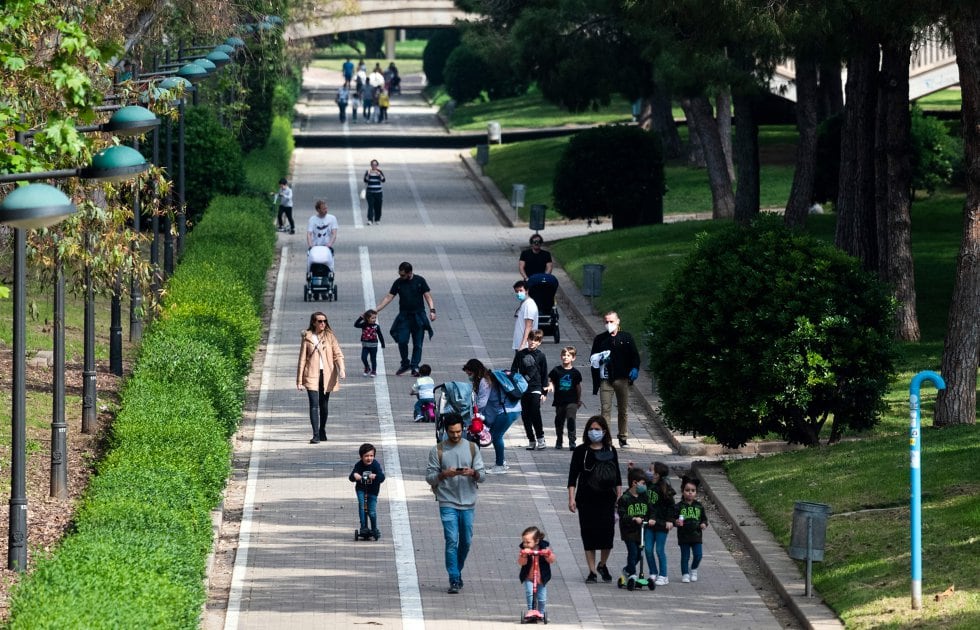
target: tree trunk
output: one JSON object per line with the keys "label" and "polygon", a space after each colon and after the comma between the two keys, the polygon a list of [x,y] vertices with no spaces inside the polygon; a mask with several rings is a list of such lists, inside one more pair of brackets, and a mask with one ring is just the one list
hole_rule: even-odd
{"label": "tree trunk", "polygon": [[935,424],[939,426],[958,424],[975,424],[977,407],[976,395],[978,358],[980,354],[980,225],[980,8],[973,3],[951,22],[954,45],[960,74],[966,179],[966,199],[964,209],[964,231],[958,256],[954,289],[949,313],[941,370],[946,386],[937,398]]}
{"label": "tree trunk", "polygon": [[734,198],[731,181],[728,176],[721,140],[709,100],[704,96],[682,99],[681,103],[689,122],[693,124],[702,148],[706,164],[713,203],[712,219],[732,218],[734,214]]}
{"label": "tree trunk", "polygon": [[684,104],[690,101],[682,99],[680,103],[685,113],[685,117],[688,130],[688,143],[687,160],[688,166],[695,168],[706,168],[706,162],[704,152],[694,118],[690,113],[688,107]]}
{"label": "tree trunk", "polygon": [[732,138],[732,98],[730,90],[724,89],[716,96],[716,118],[719,135],[721,140],[729,176],[730,181],[734,183],[736,176],[733,153]]}
{"label": "tree trunk", "polygon": [[747,225],[758,215],[760,207],[760,179],[758,125],[755,114],[755,95],[738,92],[734,95],[735,118],[735,157],[738,165],[734,215],[736,223]]}
{"label": "tree trunk", "polygon": [[911,55],[912,34],[910,30],[904,32],[898,31],[883,44],[881,77],[879,83],[876,146],[876,220],[878,227],[878,273],[880,278],[892,286],[898,303],[896,318],[896,332],[899,339],[906,341],[919,341],[920,334],[916,311],[916,296],[911,241],[911,124],[909,110],[909,66]]}
{"label": "tree trunk", "polygon": [[645,129],[653,128],[661,137],[663,145],[665,160],[678,159],[683,156],[683,146],[672,111],[669,95],[660,85],[654,84],[653,92],[649,97],[644,99],[640,121],[640,125]]}
{"label": "tree trunk", "polygon": [[840,175],[837,208],[838,216],[835,241],[839,248],[860,260],[865,269],[873,272],[877,270],[877,227],[875,223],[874,145],[879,48],[875,39],[866,33],[855,33],[855,37],[864,44],[848,60],[847,94],[842,131]]}
{"label": "tree trunk", "polygon": [[784,217],[785,224],[791,227],[800,228],[805,226],[812,205],[815,185],[817,161],[816,155],[817,145],[818,110],[817,95],[818,89],[817,66],[815,60],[808,55],[798,53],[796,59],[797,123],[799,136],[793,182]]}
{"label": "tree trunk", "polygon": [[819,66],[819,105],[818,120],[822,121],[840,113],[844,110],[844,104],[840,61],[822,61]]}

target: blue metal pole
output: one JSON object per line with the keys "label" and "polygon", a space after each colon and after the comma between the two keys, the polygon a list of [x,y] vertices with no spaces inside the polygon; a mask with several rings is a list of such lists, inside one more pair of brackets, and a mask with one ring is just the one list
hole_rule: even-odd
{"label": "blue metal pole", "polygon": [[940,390],[945,389],[945,382],[939,374],[931,371],[921,371],[913,378],[910,385],[910,437],[911,513],[911,562],[912,608],[917,610],[922,608],[922,562],[921,539],[921,421],[919,392],[924,381],[930,381]]}

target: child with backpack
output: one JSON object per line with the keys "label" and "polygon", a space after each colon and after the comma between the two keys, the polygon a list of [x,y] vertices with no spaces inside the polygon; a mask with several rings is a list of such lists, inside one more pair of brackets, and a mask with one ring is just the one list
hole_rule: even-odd
{"label": "child with backpack", "polygon": [[[376,449],[371,443],[363,443],[359,449],[359,460],[354,466],[349,476],[349,480],[355,483],[355,490],[358,502],[360,517],[360,529],[358,533],[359,538],[366,539],[369,535],[376,540],[380,540],[380,531],[377,525],[377,517],[376,506],[381,484],[385,479],[385,475],[380,463],[376,459]],[[370,529],[367,527],[370,521]]]}
{"label": "child with backpack", "polygon": [[380,327],[377,323],[377,311],[369,309],[355,320],[354,326],[361,329],[361,343],[362,347],[361,358],[364,368],[363,376],[375,378],[377,374],[377,354],[378,346],[385,347],[385,341]]}

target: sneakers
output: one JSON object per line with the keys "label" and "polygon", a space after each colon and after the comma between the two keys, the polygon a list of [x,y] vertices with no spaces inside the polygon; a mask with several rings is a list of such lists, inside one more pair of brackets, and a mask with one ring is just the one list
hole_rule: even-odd
{"label": "sneakers", "polygon": [[396,376],[400,376],[405,374],[409,372],[411,368],[409,366],[405,366],[400,368],[395,372]]}
{"label": "sneakers", "polygon": [[597,574],[594,572],[590,572],[587,577],[585,581],[585,583],[589,584],[593,584],[597,583]]}
{"label": "sneakers", "polygon": [[314,437],[310,439],[309,443],[312,444],[317,444],[321,441],[316,437]]}
{"label": "sneakers", "polygon": [[632,575],[627,579],[626,585],[627,591],[632,591],[636,588],[637,575]]}
{"label": "sneakers", "polygon": [[448,594],[457,594],[460,592],[461,586],[459,583],[454,581],[450,583],[450,585],[447,591]]}
{"label": "sneakers", "polygon": [[371,371],[368,369],[364,369],[363,374],[364,377],[368,377],[371,375]]}
{"label": "sneakers", "polygon": [[413,368],[411,371],[411,375],[416,378],[420,377],[420,373],[418,369]]}
{"label": "sneakers", "polygon": [[374,529],[370,532],[372,537],[376,540],[380,540],[381,534],[380,530],[376,529]]}
{"label": "sneakers", "polygon": [[654,584],[657,586],[661,586],[668,585],[669,581],[667,577],[665,576],[658,576],[655,581]]}
{"label": "sneakers", "polygon": [[557,450],[562,450],[563,448],[563,444],[561,440],[557,440],[554,448]]}
{"label": "sneakers", "polygon": [[599,574],[601,575],[603,582],[609,583],[612,582],[612,577],[608,569],[605,564],[598,564],[596,568]]}
{"label": "sneakers", "polygon": [[681,578],[682,583],[690,583],[691,581],[691,575],[688,573],[684,573],[682,576],[682,580]]}
{"label": "sneakers", "polygon": [[370,373],[370,377],[372,378],[376,378],[377,376],[377,372],[374,370],[373,369]]}
{"label": "sneakers", "polygon": [[574,440],[573,440],[569,442],[569,447],[568,447],[570,451],[574,451],[576,447],[576,444]]}
{"label": "sneakers", "polygon": [[619,437],[619,446],[622,447],[627,447],[628,445],[626,437]]}
{"label": "sneakers", "polygon": [[421,415],[416,415],[414,419],[415,424],[416,423],[419,423],[424,421],[424,417]]}
{"label": "sneakers", "polygon": [[509,466],[505,464],[500,466],[493,466],[483,472],[494,475],[499,474],[504,474],[509,470]]}
{"label": "sneakers", "polygon": [[530,451],[536,450],[537,446],[537,441],[533,440],[531,440],[525,448]]}
{"label": "sneakers", "polygon": [[690,581],[693,582],[697,582],[698,580],[698,570],[696,569],[692,569],[690,573]]}
{"label": "sneakers", "polygon": [[541,438],[536,440],[536,450],[544,450],[547,448],[546,443],[544,438]]}
{"label": "sneakers", "polygon": [[369,226],[373,224],[373,221],[369,220],[368,219],[367,224]]}

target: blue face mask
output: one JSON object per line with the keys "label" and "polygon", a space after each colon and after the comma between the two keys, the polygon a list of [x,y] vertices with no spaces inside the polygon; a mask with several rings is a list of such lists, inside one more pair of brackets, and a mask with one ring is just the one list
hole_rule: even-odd
{"label": "blue face mask", "polygon": [[604,430],[589,430],[588,435],[589,439],[593,442],[602,442],[604,435]]}
{"label": "blue face mask", "polygon": [[524,301],[526,298],[526,293],[524,292],[516,292],[515,295],[515,299],[520,302]]}
{"label": "blue face mask", "polygon": [[638,484],[636,487],[637,493],[641,494],[646,492],[648,487],[644,484]]}

